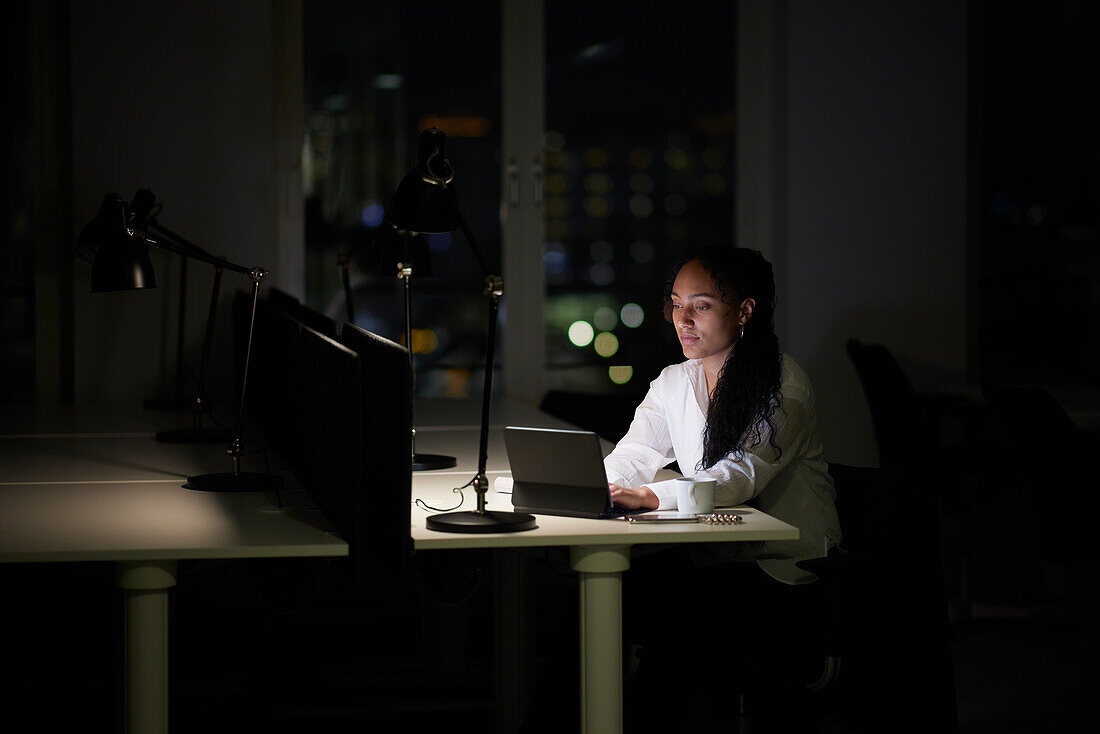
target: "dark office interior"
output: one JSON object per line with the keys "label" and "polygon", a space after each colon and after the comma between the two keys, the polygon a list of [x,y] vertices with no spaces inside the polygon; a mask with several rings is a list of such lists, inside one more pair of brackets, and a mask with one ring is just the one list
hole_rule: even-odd
{"label": "dark office interior", "polygon": [[[1100,725],[1092,694],[1099,682],[1100,568],[1091,556],[1096,500],[1090,462],[1100,444],[1100,209],[1096,90],[1100,88],[1100,7],[1087,0],[997,2],[539,2],[544,47],[540,174],[543,283],[508,284],[515,291],[541,291],[539,324],[505,312],[492,387],[614,442],[622,436],[650,380],[681,356],[659,309],[666,270],[691,246],[714,240],[762,249],[776,267],[780,343],[813,378],[827,457],[838,466],[838,505],[850,561],[821,569],[837,596],[828,628],[778,662],[750,631],[715,623],[704,654],[649,659],[651,669],[748,673],[696,700],[682,730],[772,732],[957,731],[963,734],[1090,731]],[[12,411],[69,403],[131,402],[174,392],[196,374],[210,274],[191,266],[182,374],[175,330],[179,262],[157,255],[159,294],[137,306],[116,293],[93,299],[76,237],[108,192],[156,191],[165,224],[230,259],[271,268],[265,299],[287,294],[332,324],[347,320],[341,266],[350,268],[354,324],[402,342],[399,247],[383,224],[387,206],[426,126],[446,131],[461,204],[490,266],[514,274],[516,245],[506,225],[511,149],[526,107],[504,97],[522,54],[505,52],[507,35],[528,21],[518,0],[468,3],[324,2],[75,3],[17,3],[8,11],[5,243],[0,259],[0,403]],[[398,575],[358,558],[183,560],[171,599],[171,728],[176,731],[494,730],[494,551],[414,552]],[[111,563],[0,563],[3,586],[0,701],[12,731],[121,731],[121,602]],[[486,341],[479,267],[458,235],[427,235],[417,242],[413,344],[418,398],[480,399]],[[537,691],[576,690],[576,576],[551,548],[528,551]],[[213,415],[230,423],[241,343],[233,305],[248,284],[225,275],[209,381]],[[628,664],[625,730],[643,731],[678,705],[645,671],[645,654]],[[578,703],[536,696],[524,731],[570,731]],[[821,693],[806,689],[828,645],[842,649],[837,685]],[[539,377],[515,376],[535,358]],[[728,589],[709,603],[737,603]]]}

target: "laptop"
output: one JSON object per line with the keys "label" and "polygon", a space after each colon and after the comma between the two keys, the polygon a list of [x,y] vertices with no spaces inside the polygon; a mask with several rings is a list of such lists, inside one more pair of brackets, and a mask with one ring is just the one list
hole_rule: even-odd
{"label": "laptop", "polygon": [[598,434],[589,431],[507,426],[504,430],[505,445],[513,479],[512,502],[515,510],[521,512],[591,518],[615,518],[648,512],[647,508],[632,510],[613,507],[603,462],[603,452]]}

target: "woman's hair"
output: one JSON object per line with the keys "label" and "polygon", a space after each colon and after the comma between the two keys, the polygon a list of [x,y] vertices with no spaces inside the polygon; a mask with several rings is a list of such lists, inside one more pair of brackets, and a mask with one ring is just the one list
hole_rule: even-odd
{"label": "woman's hair", "polygon": [[700,468],[706,469],[732,453],[737,460],[743,459],[743,450],[761,444],[764,422],[769,430],[769,444],[782,454],[774,438],[773,411],[778,404],[781,379],[781,357],[774,325],[776,297],[772,266],[757,250],[713,244],[691,253],[675,265],[665,286],[664,299],[665,318],[670,321],[672,310],[671,295],[675,278],[684,264],[697,261],[712,279],[723,303],[734,311],[745,298],[755,299],[755,309],[744,327],[744,332],[726,359],[709,404],[704,435],[704,450]]}

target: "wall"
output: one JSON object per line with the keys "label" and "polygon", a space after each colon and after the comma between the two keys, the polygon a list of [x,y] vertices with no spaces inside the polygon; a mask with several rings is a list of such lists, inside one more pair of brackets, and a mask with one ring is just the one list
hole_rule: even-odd
{"label": "wall", "polygon": [[829,460],[864,465],[875,462],[873,435],[866,401],[843,345],[848,338],[881,343],[890,348],[918,388],[933,389],[963,382],[967,356],[966,329],[966,4],[950,2],[818,2],[791,0],[785,21],[786,71],[785,122],[777,134],[786,142],[785,265],[782,316],[786,331],[785,348],[804,366],[816,386],[820,426]]}
{"label": "wall", "polygon": [[[94,216],[105,193],[114,192],[129,200],[139,188],[151,188],[163,206],[160,223],[210,252],[247,266],[263,266],[273,271],[265,285],[301,292],[301,237],[294,253],[294,228],[286,225],[279,203],[299,161],[287,163],[276,121],[291,124],[278,96],[286,92],[285,67],[273,40],[282,26],[275,19],[286,3],[204,0],[189,3],[96,1],[71,4],[73,185],[76,231]],[[153,253],[160,288],[155,291],[89,294],[90,266],[78,260],[74,279],[76,399],[110,400],[147,398],[171,376],[175,358],[176,308],[179,261],[177,256]],[[193,261],[189,267],[186,361],[197,369],[213,269]],[[225,273],[211,370],[215,391],[231,395],[228,306],[234,290],[249,287],[248,279]]]}

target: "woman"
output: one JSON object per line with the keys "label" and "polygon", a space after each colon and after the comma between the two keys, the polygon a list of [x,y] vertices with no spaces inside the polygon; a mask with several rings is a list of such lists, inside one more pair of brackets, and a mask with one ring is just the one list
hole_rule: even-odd
{"label": "woman", "polygon": [[604,461],[614,503],[625,508],[672,509],[676,504],[674,480],[654,481],[655,474],[674,458],[685,475],[717,479],[716,506],[749,504],[800,529],[798,541],[707,544],[686,549],[698,566],[726,560],[755,560],[771,577],[788,584],[808,583],[816,578],[795,565],[798,560],[823,556],[841,537],[835,506],[835,494],[817,431],[813,390],[806,375],[790,356],[780,354],[774,327],[775,288],[771,265],[755,250],[711,245],[681,261],[665,289],[665,316],[673,325],[687,361],[667,367],[651,385],[626,435]]}

